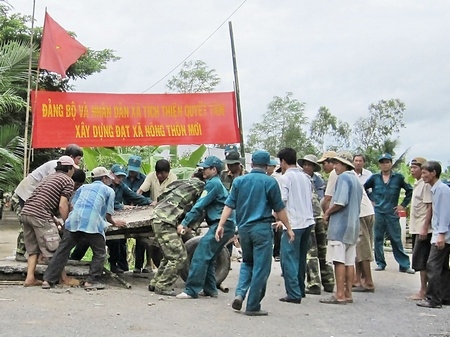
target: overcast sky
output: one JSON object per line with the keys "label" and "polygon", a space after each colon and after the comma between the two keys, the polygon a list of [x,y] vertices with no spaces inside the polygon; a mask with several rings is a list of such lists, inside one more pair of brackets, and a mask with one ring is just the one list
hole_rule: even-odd
{"label": "overcast sky", "polygon": [[[273,1],[247,0],[232,17],[238,65],[244,128],[247,132],[253,123],[259,122],[273,96],[284,96],[287,91],[292,91],[295,98],[306,103],[308,117],[313,118],[320,106],[327,106],[333,114],[352,125],[359,117],[367,115],[369,104],[383,99],[398,98],[406,104],[405,127],[400,136],[401,143],[398,153],[410,146],[408,159],[418,156],[439,160],[446,166],[450,164],[450,117],[447,112],[450,106],[450,5],[450,1],[382,0],[367,1],[359,0],[324,1],[282,0]],[[76,32],[79,41],[93,49],[114,49],[121,60],[108,65],[108,69],[76,84],[76,90],[86,92],[142,93],[164,76],[194,50],[242,4],[243,0],[208,0],[174,1],[134,0],[126,1],[92,0],[62,1],[58,0],[36,0],[36,24],[42,26],[46,6],[50,15],[67,30]],[[228,24],[224,24],[198,51],[191,55],[190,60],[200,59],[216,70],[222,81],[217,91],[233,91],[233,75]],[[32,15],[32,0],[10,0],[15,12]],[[165,92],[165,84],[178,70],[146,92],[151,93]]]}

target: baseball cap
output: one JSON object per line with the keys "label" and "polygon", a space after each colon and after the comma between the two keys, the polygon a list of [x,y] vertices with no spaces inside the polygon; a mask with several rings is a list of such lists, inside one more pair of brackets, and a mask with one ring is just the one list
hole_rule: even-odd
{"label": "baseball cap", "polygon": [[112,179],[114,179],[115,178],[111,175],[110,171],[105,168],[100,166],[95,168],[91,171],[91,176],[94,178],[99,177],[106,176]]}
{"label": "baseball cap", "polygon": [[380,160],[384,160],[386,159],[391,161],[392,163],[392,155],[388,153],[384,153],[378,158],[378,162],[382,161]]}
{"label": "baseball cap", "polygon": [[277,166],[278,164],[278,162],[274,159],[270,159],[270,161],[268,165],[269,166]]}
{"label": "baseball cap", "polygon": [[416,157],[411,160],[410,165],[413,165],[420,166],[426,162],[426,159],[422,157]]}
{"label": "baseball cap", "polygon": [[215,156],[209,156],[202,162],[197,165],[200,167],[207,168],[212,167],[216,167],[218,171],[221,171],[223,167],[222,161],[217,157]]}
{"label": "baseball cap", "polygon": [[130,157],[128,161],[128,171],[130,171],[139,172],[142,160],[140,156],[138,156],[134,155]]}
{"label": "baseball cap", "polygon": [[270,156],[269,152],[262,150],[256,150],[252,155],[252,160],[253,164],[260,165],[269,165],[270,161]]}
{"label": "baseball cap", "polygon": [[322,156],[318,161],[317,159],[317,163],[321,163],[329,159],[336,157],[337,153],[334,151],[325,151],[322,155]]}
{"label": "baseball cap", "polygon": [[126,176],[127,174],[123,165],[115,164],[111,167],[111,172],[117,176]]}
{"label": "baseball cap", "polygon": [[75,164],[73,159],[69,156],[68,156],[64,155],[66,156],[61,156],[57,161],[59,165],[63,165],[74,166]]}

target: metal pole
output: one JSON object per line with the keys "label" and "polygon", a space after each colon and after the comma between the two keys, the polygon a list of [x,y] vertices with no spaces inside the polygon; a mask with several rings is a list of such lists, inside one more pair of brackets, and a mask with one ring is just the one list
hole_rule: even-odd
{"label": "metal pole", "polygon": [[244,139],[243,137],[242,114],[240,102],[240,91],[239,87],[238,74],[236,56],[234,41],[233,30],[231,21],[228,21],[229,28],[231,47],[232,52],[233,68],[235,81],[234,81],[236,100],[237,111],[238,121],[238,125],[240,133],[240,147],[241,157],[245,159]]}
{"label": "metal pole", "polygon": [[33,0],[33,4],[32,17],[31,26],[30,49],[29,61],[28,72],[27,94],[26,117],[25,123],[24,142],[24,156],[23,175],[24,179],[27,175],[29,165],[27,152],[28,150],[28,129],[30,109],[30,101],[31,87],[32,65],[32,59],[33,41],[34,31],[35,9],[35,0]]}

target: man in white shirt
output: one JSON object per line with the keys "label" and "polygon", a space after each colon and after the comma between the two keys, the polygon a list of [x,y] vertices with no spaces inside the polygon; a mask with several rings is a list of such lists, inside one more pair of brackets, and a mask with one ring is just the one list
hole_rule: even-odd
{"label": "man in white shirt", "polygon": [[322,156],[317,162],[322,165],[322,167],[325,173],[329,174],[329,175],[323,200],[321,201],[321,205],[324,212],[329,208],[331,200],[333,196],[337,179],[337,175],[334,169],[334,165],[332,159],[336,157],[336,151],[325,151]]}
{"label": "man in white shirt", "polygon": [[281,265],[285,284],[286,296],[281,298],[279,301],[299,304],[305,295],[306,256],[308,249],[309,235],[314,224],[311,183],[304,173],[297,168],[297,164],[296,151],[291,148],[285,148],[280,151],[277,156],[280,160],[280,164],[283,174],[279,179],[281,190],[282,200],[285,202],[288,215],[289,222],[295,235],[294,241],[290,242],[287,234],[283,233],[281,240]]}

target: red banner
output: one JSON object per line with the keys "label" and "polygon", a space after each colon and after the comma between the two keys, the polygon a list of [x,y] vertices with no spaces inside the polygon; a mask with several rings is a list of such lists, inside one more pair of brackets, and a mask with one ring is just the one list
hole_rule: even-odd
{"label": "red banner", "polygon": [[237,123],[235,97],[234,92],[191,94],[135,94],[67,93],[42,91],[32,92],[32,105],[34,121],[33,128],[33,148],[43,148],[64,147],[72,143],[85,147],[129,146],[139,145],[221,144],[238,143],[240,139]]}

